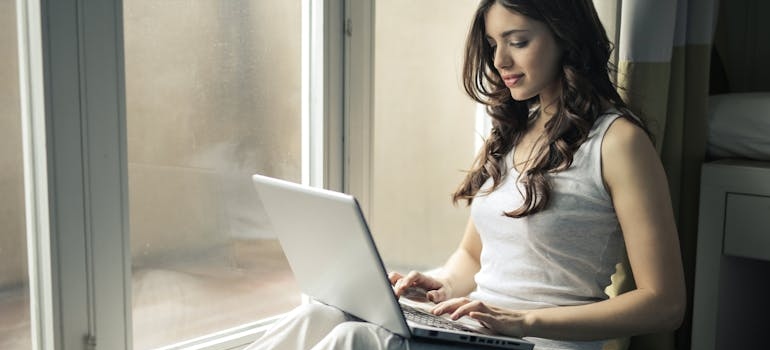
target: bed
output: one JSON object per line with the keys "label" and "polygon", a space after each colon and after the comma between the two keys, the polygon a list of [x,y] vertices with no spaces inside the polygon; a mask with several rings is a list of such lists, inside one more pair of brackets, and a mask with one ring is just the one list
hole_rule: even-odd
{"label": "bed", "polygon": [[716,95],[711,96],[709,100],[709,119],[707,155],[710,159],[718,159],[731,158],[770,161],[770,92],[757,92],[753,93],[739,93]]}
{"label": "bed", "polygon": [[692,329],[692,349],[761,348],[766,330],[766,315],[770,308],[766,292],[770,287],[770,213],[770,93],[742,93],[711,96],[709,104],[709,120],[707,158],[702,170]]}

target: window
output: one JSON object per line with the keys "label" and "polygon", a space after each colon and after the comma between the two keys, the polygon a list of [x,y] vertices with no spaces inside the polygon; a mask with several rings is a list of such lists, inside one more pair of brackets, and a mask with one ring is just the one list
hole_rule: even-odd
{"label": "window", "polygon": [[[25,16],[32,55],[29,60],[38,167],[49,171],[36,178],[35,188],[52,191],[49,197],[38,195],[41,244],[31,242],[42,277],[30,280],[31,290],[47,281],[55,285],[30,296],[45,327],[33,327],[32,339],[47,348],[80,348],[85,340],[112,349],[163,347],[280,313],[299,302],[299,293],[255,199],[248,178],[255,172],[332,188],[362,189],[376,238],[390,266],[431,266],[441,262],[456,244],[460,234],[468,213],[450,206],[449,196],[473,156],[474,105],[460,93],[459,64],[470,4],[422,3],[377,1],[375,34],[353,40],[377,39],[373,51],[353,49],[343,52],[343,13],[357,6],[369,7],[374,1],[250,1],[137,0],[90,2],[63,0],[30,4]],[[375,115],[368,115],[369,102],[356,105],[356,87],[348,87],[342,98],[343,68],[374,75],[375,80],[361,78]],[[412,249],[399,253],[398,240],[408,241],[410,247],[431,244],[441,248],[424,255]],[[349,143],[362,128],[365,153]],[[363,176],[344,172],[344,167],[362,169]],[[56,216],[47,222],[48,203]],[[398,172],[419,167],[420,174]],[[365,112],[356,115],[348,103]],[[46,246],[53,233],[58,241]],[[358,33],[354,15],[352,33]],[[34,31],[46,27],[46,36]],[[373,20],[361,26],[364,33]]]}
{"label": "window", "polygon": [[464,41],[476,4],[472,1],[399,1],[379,1],[375,2],[374,79],[372,137],[370,218],[373,234],[387,266],[392,269],[424,269],[440,266],[458,244],[468,217],[468,211],[464,206],[452,207],[451,194],[462,179],[474,156],[475,103],[464,94],[461,77]]}
{"label": "window", "polygon": [[0,57],[4,57],[4,64],[0,65],[0,199],[0,275],[0,349],[27,349],[31,348],[29,300],[25,227],[20,106],[19,95],[19,79],[16,28],[16,13],[14,1],[0,1]]}
{"label": "window", "polygon": [[[74,0],[38,3],[19,1],[20,96],[29,259],[30,343],[34,349],[95,347],[112,349],[200,347],[237,348],[257,335],[270,320],[260,320],[288,309],[299,302],[299,293],[252,193],[249,177],[254,172],[341,189],[342,147],[341,83],[342,1],[248,2],[183,1],[127,3],[116,1],[85,2]],[[127,215],[132,204],[135,216]]]}
{"label": "window", "polygon": [[301,4],[299,0],[176,1],[124,0],[124,20],[127,139],[133,303],[133,340],[135,350],[156,348],[230,328],[288,311],[300,303],[300,292],[253,189],[249,176],[258,173],[298,182],[302,180],[301,71]]}

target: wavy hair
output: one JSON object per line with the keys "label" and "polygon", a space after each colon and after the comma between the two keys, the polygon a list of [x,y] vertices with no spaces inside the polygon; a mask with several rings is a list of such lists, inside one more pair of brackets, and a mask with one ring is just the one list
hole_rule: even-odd
{"label": "wavy hair", "polygon": [[[486,193],[496,189],[507,172],[505,157],[525,132],[530,115],[537,106],[538,96],[525,101],[515,101],[494,66],[494,51],[486,39],[485,17],[490,7],[496,3],[531,19],[545,23],[550,29],[563,53],[557,78],[561,87],[559,99],[555,102],[555,115],[545,124],[544,143],[538,151],[531,167],[519,176],[524,188],[522,207],[504,213],[507,217],[518,218],[540,212],[548,206],[551,190],[548,173],[569,169],[575,153],[586,139],[594,123],[602,111],[602,100],[606,100],[621,112],[629,110],[610,79],[610,73],[615,71],[610,61],[612,47],[591,0],[483,0],[476,11],[466,41],[463,71],[463,82],[465,90],[472,99],[485,105],[487,112],[493,119],[493,127],[472,167],[453,195],[453,203],[463,200],[469,205],[484,183],[491,177],[494,184]],[[643,121],[623,114],[650,135]]]}

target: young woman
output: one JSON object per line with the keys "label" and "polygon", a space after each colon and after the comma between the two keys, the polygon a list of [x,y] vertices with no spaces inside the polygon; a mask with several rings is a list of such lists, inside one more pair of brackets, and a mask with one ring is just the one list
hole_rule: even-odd
{"label": "young woman", "polygon": [[[494,126],[474,165],[454,195],[454,201],[466,200],[471,206],[471,216],[461,243],[442,268],[431,273],[411,272],[405,275],[393,272],[389,276],[397,296],[413,290],[423,290],[426,298],[436,303],[432,313],[457,317],[468,316],[500,334],[523,337],[535,343],[537,349],[601,349],[604,339],[676,329],[682,321],[685,305],[685,289],[678,241],[665,174],[643,122],[629,112],[609,78],[608,64],[611,45],[590,0],[481,0],[467,39],[464,72],[464,88],[473,99],[486,105]],[[373,325],[350,321],[350,317],[329,307],[314,305],[301,308],[275,326],[254,348],[359,348],[363,349],[420,347]],[[611,299],[603,292],[623,254],[627,252],[637,289]]]}

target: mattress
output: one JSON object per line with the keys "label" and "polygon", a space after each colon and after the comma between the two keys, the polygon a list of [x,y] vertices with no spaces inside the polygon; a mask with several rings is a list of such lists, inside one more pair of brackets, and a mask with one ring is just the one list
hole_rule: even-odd
{"label": "mattress", "polygon": [[710,159],[731,158],[740,158],[760,160],[770,160],[770,92],[754,92],[750,93],[734,93],[709,96],[709,113],[707,154]]}

